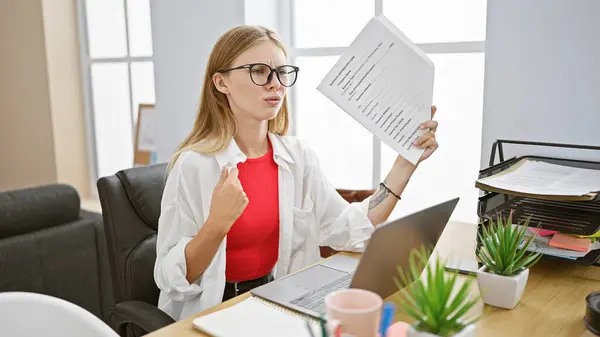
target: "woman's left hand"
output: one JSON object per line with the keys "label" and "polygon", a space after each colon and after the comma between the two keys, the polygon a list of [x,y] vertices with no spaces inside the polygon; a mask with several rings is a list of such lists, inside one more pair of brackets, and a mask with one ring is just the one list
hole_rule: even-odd
{"label": "woman's left hand", "polygon": [[419,160],[417,164],[425,160],[431,156],[435,152],[439,146],[436,137],[436,133],[438,126],[438,122],[433,120],[437,109],[436,106],[431,106],[431,120],[425,122],[419,127],[423,130],[429,130],[419,137],[413,144],[417,147],[425,150]]}

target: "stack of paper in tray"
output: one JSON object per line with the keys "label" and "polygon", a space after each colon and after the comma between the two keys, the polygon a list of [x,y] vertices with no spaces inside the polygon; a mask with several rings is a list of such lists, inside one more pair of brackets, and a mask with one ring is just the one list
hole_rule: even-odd
{"label": "stack of paper in tray", "polygon": [[528,228],[527,238],[536,233],[537,233],[537,236],[528,250],[542,253],[546,255],[561,257],[574,260],[584,256],[592,250],[600,249],[600,241],[597,241],[595,236],[600,234],[600,232],[588,237],[584,237],[566,234],[544,229]]}
{"label": "stack of paper in tray", "polygon": [[564,201],[590,201],[595,199],[600,191],[600,171],[555,164],[537,160],[523,159],[511,167],[499,173],[476,181],[475,186],[481,190],[519,196]]}

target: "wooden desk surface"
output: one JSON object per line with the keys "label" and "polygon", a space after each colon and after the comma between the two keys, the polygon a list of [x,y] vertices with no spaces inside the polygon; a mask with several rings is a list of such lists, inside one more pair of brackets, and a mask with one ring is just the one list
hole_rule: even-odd
{"label": "wooden desk surface", "polygon": [[[591,337],[596,336],[587,331],[583,323],[585,311],[585,297],[591,292],[600,290],[600,267],[583,267],[547,260],[542,260],[532,268],[523,297],[515,309],[509,310],[488,306],[484,306],[482,302],[475,309],[476,314],[483,312],[483,317],[477,324],[477,336],[494,337],[516,336]],[[476,242],[476,225],[450,221],[436,248],[435,253],[444,258],[458,258],[473,259]],[[191,323],[194,318],[234,305],[249,296],[248,293],[232,299],[185,320],[173,324],[145,336],[154,337],[199,337],[206,336],[193,328]],[[479,293],[476,282],[473,282],[471,291],[475,294]],[[395,319],[408,320],[407,316],[400,314]],[[393,296],[387,299],[393,301]]]}

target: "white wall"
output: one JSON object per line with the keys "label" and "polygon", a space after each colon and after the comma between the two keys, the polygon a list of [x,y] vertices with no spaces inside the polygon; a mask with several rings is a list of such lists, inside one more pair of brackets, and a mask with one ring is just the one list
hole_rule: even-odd
{"label": "white wall", "polygon": [[[482,149],[481,166],[487,167],[492,142],[498,138],[596,145],[600,145],[600,25],[598,18],[600,11],[600,0],[489,0],[488,5]],[[525,148],[526,153],[593,159],[600,160],[600,153],[589,151],[574,152],[566,150],[536,151],[532,148]],[[520,155],[514,145],[505,148],[506,156]]]}
{"label": "white wall", "polygon": [[41,1],[13,1],[0,1],[0,40],[2,52],[0,59],[0,159],[0,191],[45,184],[55,183],[57,178],[52,125],[52,115],[49,87],[42,4]]}
{"label": "white wall", "polygon": [[156,90],[156,106],[158,118],[157,152],[159,161],[168,161],[171,155],[190,130],[193,125],[201,91],[205,67],[212,48],[218,37],[230,28],[244,23],[244,0],[222,0],[214,1],[180,0],[175,4],[170,1],[151,0],[151,9]]}
{"label": "white wall", "polygon": [[86,154],[86,143],[83,105],[81,101],[79,63],[79,43],[76,32],[75,1],[55,1],[51,0],[33,1],[9,0],[0,2],[0,119],[0,191],[54,183],[66,183],[75,187],[83,199],[91,196],[88,161]]}
{"label": "white wall", "polygon": [[277,32],[284,41],[284,43],[288,42],[289,37],[284,34],[281,19],[283,19],[284,14],[284,6],[286,6],[286,1],[274,0],[245,0],[245,24],[254,25],[262,25]]}

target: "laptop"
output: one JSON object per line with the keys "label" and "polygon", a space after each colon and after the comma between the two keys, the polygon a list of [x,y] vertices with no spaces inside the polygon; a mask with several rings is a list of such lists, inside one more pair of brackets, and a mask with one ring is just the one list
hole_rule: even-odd
{"label": "laptop", "polygon": [[335,255],[301,271],[281,278],[251,290],[251,294],[316,318],[325,314],[325,296],[339,289],[346,288],[358,288],[374,292],[385,298],[398,291],[394,278],[399,279],[398,267],[407,268],[411,251],[425,246],[432,249],[437,243],[458,202],[458,197],[378,226],[372,235],[360,260],[349,256]]}

